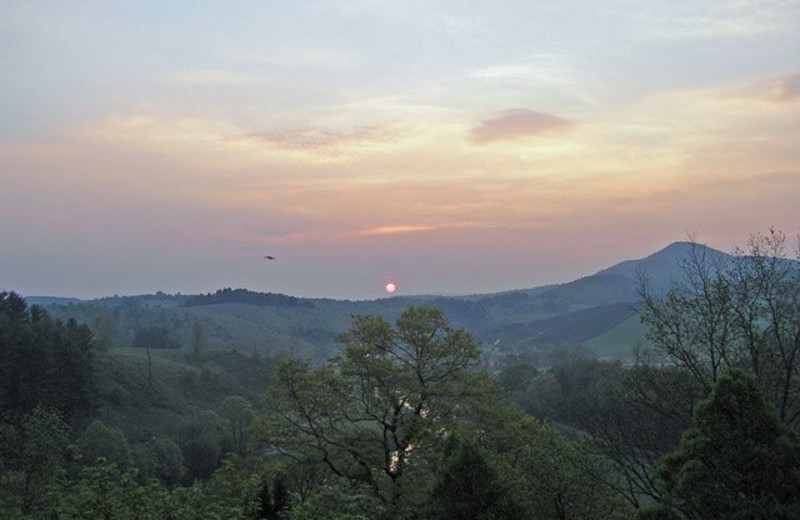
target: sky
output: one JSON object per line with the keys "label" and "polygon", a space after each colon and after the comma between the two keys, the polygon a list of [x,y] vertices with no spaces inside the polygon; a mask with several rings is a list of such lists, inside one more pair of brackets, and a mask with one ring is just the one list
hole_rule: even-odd
{"label": "sky", "polygon": [[80,1],[1,0],[0,19],[0,290],[83,298],[156,292],[195,294],[230,287],[314,297],[366,299],[384,297],[384,283],[395,282],[398,294],[461,294],[494,292],[573,280],[623,260],[642,257],[687,236],[727,251],[773,225],[792,237],[800,233],[800,0],[561,0],[403,0]]}

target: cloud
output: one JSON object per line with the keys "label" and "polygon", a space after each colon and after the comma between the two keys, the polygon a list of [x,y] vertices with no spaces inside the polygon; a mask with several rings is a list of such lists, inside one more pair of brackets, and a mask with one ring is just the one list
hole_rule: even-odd
{"label": "cloud", "polygon": [[378,145],[396,140],[398,132],[390,128],[371,126],[366,126],[344,131],[317,129],[295,129],[268,131],[248,134],[248,138],[262,143],[272,148],[287,151],[295,151],[306,152],[310,151],[327,152],[334,152],[340,148]]}
{"label": "cloud", "polygon": [[353,235],[360,236],[374,236],[391,235],[424,232],[433,231],[436,227],[429,225],[393,225],[389,226],[381,226],[359,230],[353,233]]}
{"label": "cloud", "polygon": [[792,101],[800,99],[800,72],[791,75],[782,77],[774,80],[769,83],[771,95],[772,99],[779,102]]}
{"label": "cloud", "polygon": [[239,228],[226,230],[226,234],[241,245],[252,246],[266,246],[278,244],[319,243],[336,242],[408,235],[417,235],[457,230],[491,228],[496,226],[467,220],[432,224],[402,224],[334,230],[321,228],[317,229],[290,231],[282,233],[265,232],[258,230],[246,230]]}
{"label": "cloud", "polygon": [[751,100],[766,101],[776,103],[786,103],[795,101],[800,99],[800,72],[775,77],[765,78],[739,86],[739,88],[725,94],[737,101],[742,99]]}
{"label": "cloud", "polygon": [[492,142],[513,140],[521,138],[569,128],[573,124],[570,120],[557,116],[525,109],[513,109],[502,112],[499,118],[484,120],[470,131],[471,141],[477,145],[487,144]]}

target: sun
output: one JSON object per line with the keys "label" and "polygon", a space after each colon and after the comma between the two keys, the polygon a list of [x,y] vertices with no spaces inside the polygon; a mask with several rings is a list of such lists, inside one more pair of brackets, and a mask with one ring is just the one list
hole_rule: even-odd
{"label": "sun", "polygon": [[390,294],[395,292],[397,288],[397,287],[394,283],[390,282],[386,284],[384,288],[386,292]]}

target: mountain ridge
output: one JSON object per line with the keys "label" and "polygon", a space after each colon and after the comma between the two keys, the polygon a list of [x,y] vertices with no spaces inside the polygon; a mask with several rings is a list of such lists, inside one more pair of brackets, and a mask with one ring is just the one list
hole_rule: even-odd
{"label": "mountain ridge", "polygon": [[[440,294],[436,293],[395,296],[417,300],[440,298],[447,298],[473,300],[519,293],[537,295],[598,276],[613,275],[637,279],[637,271],[643,266],[652,268],[644,270],[666,269],[677,274],[679,271],[677,261],[680,257],[688,255],[693,247],[698,247],[716,256],[730,257],[730,255],[705,245],[686,241],[676,241],[647,256],[636,259],[624,260],[596,272],[570,281],[516,289],[511,289],[494,292],[457,295]],[[159,292],[152,294],[144,294],[117,296],[103,296],[95,298],[81,298],[66,296],[32,295],[24,297],[29,303],[43,306],[93,302],[118,298],[157,298],[174,297],[202,299],[224,291],[238,291],[267,296],[283,296],[296,300],[347,302],[371,302],[391,299],[383,298],[357,300],[315,297],[304,297],[281,293],[257,291],[241,288],[222,288],[213,293],[183,294],[179,293],[173,294]]]}
{"label": "mountain ridge", "polygon": [[[620,262],[590,275],[561,284],[466,296],[401,296],[359,301],[298,297],[230,288],[198,296],[164,294],[101,298],[83,301],[31,296],[30,303],[43,302],[59,318],[73,317],[93,328],[95,334],[113,347],[130,347],[136,332],[156,329],[168,330],[173,339],[185,349],[194,348],[199,341],[205,349],[247,351],[268,356],[295,354],[320,360],[336,352],[336,338],[350,327],[354,315],[372,314],[393,320],[410,305],[434,305],[444,312],[454,327],[467,329],[484,345],[495,345],[500,339],[507,354],[520,354],[549,345],[604,344],[594,340],[606,334],[617,342],[623,336],[631,344],[641,340],[641,330],[629,322],[637,313],[639,273],[644,273],[659,290],[678,277],[681,261],[697,246],[684,242],[675,242],[643,258]],[[732,258],[724,253],[703,246],[701,252],[720,258]],[[614,352],[625,350],[618,345],[612,345]],[[603,348],[596,347],[598,355],[603,356]]]}

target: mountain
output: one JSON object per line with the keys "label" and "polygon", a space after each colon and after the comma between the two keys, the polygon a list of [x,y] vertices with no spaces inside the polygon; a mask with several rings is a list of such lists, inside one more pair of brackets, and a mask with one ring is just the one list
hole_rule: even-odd
{"label": "mountain", "polygon": [[695,255],[714,262],[728,262],[731,256],[703,245],[687,242],[676,242],[644,258],[624,261],[585,277],[540,291],[530,290],[492,298],[496,308],[513,306],[518,309],[529,309],[529,318],[498,323],[490,334],[513,350],[536,348],[556,344],[583,344],[602,357],[624,357],[630,354],[631,347],[644,340],[644,330],[638,321],[639,288],[642,280],[646,281],[649,290],[656,294],[663,293],[681,278],[681,265]]}
{"label": "mountain", "polygon": [[388,298],[370,301],[349,301],[299,298],[271,293],[259,293],[242,289],[223,289],[211,294],[193,296],[163,294],[104,298],[90,301],[41,297],[29,298],[30,303],[45,304],[57,318],[73,317],[91,326],[97,337],[107,346],[129,349],[138,333],[159,331],[165,345],[180,345],[184,350],[234,351],[269,357],[291,354],[321,360],[337,352],[336,337],[350,326],[353,315],[374,314],[393,321],[409,305],[434,305],[443,310],[453,326],[466,328],[485,345],[501,345],[503,353],[521,355],[532,350],[561,345],[584,345],[602,357],[624,357],[644,335],[637,317],[637,291],[640,275],[645,275],[654,291],[663,291],[680,276],[680,264],[693,252],[723,261],[731,257],[713,249],[685,242],[676,242],[645,258],[621,262],[591,275],[566,283],[498,293],[457,297],[432,295]]}
{"label": "mountain", "polygon": [[714,262],[720,261],[724,263],[733,257],[707,246],[688,242],[676,242],[642,259],[624,261],[586,277],[560,285],[542,294],[542,297],[568,305],[572,308],[638,301],[638,288],[642,277],[647,281],[649,289],[657,293],[663,293],[681,277],[681,264],[690,258],[693,253]]}
{"label": "mountain", "polygon": [[651,288],[662,293],[682,277],[681,265],[694,254],[699,258],[704,258],[713,263],[726,263],[732,260],[732,256],[704,245],[690,242],[676,242],[655,253],[642,259],[625,261],[598,272],[595,276],[618,276],[638,281],[643,274]]}

